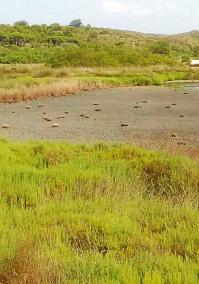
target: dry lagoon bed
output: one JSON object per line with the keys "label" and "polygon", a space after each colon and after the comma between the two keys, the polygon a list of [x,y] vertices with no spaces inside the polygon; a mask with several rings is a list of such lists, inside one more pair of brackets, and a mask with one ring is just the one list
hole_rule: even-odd
{"label": "dry lagoon bed", "polygon": [[74,142],[95,142],[99,141],[118,142],[127,142],[145,145],[155,144],[159,146],[165,143],[178,146],[189,145],[199,146],[199,89],[190,87],[175,89],[164,87],[135,87],[133,88],[119,88],[103,90],[97,90],[64,97],[48,98],[35,101],[24,102],[0,105],[0,125],[1,123],[0,136],[7,137],[13,139],[28,140],[47,139],[66,140]]}

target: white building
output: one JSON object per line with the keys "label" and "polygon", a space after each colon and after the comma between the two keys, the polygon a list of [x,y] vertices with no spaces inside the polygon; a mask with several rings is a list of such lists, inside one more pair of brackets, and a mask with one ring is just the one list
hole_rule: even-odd
{"label": "white building", "polygon": [[193,67],[199,67],[199,60],[193,59],[192,58],[190,65]]}

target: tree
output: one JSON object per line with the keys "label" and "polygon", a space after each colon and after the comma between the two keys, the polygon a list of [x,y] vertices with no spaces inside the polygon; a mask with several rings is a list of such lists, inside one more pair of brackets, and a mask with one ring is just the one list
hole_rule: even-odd
{"label": "tree", "polygon": [[49,27],[50,29],[54,31],[58,31],[61,30],[61,25],[58,23],[52,23]]}
{"label": "tree", "polygon": [[68,30],[64,29],[66,30],[63,30],[63,32],[64,36],[71,37],[73,36],[72,32]]}
{"label": "tree", "polygon": [[61,45],[64,41],[64,37],[58,36],[51,36],[48,38],[48,42],[53,45],[56,46],[57,45]]}
{"label": "tree", "polygon": [[69,26],[76,27],[81,27],[83,25],[81,19],[74,19],[76,20],[72,20],[70,24],[69,25]]}
{"label": "tree", "polygon": [[5,44],[7,41],[7,35],[5,34],[1,34],[0,32],[0,44]]}
{"label": "tree", "polygon": [[184,54],[182,57],[182,62],[189,63],[191,60],[190,56],[188,54]]}
{"label": "tree", "polygon": [[158,54],[165,55],[169,55],[170,53],[170,46],[169,42],[165,41],[159,41],[155,42],[152,46],[152,52],[156,54],[156,53]]}
{"label": "tree", "polygon": [[193,55],[194,57],[198,57],[199,53],[199,46],[195,46],[193,49]]}
{"label": "tree", "polygon": [[14,26],[28,26],[28,22],[23,20],[22,21],[18,21],[14,23]]}
{"label": "tree", "polygon": [[10,34],[9,35],[9,43],[12,45],[23,46],[27,41],[28,43],[28,36],[26,34],[18,33],[20,32],[15,32]]}

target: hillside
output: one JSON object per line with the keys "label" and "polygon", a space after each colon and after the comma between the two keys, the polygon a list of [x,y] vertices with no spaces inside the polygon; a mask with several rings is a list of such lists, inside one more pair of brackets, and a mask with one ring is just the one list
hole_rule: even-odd
{"label": "hillside", "polygon": [[61,26],[58,24],[53,24],[49,26],[45,25],[32,25],[34,26],[15,24],[17,25],[0,25],[0,63],[43,63],[50,64],[54,66],[80,66],[93,67],[98,66],[141,66],[162,64],[173,65],[182,60],[187,61],[190,56],[199,56],[199,39],[197,31],[173,36],[144,34],[135,32],[106,29],[99,28],[83,27],[78,28],[67,26]]}

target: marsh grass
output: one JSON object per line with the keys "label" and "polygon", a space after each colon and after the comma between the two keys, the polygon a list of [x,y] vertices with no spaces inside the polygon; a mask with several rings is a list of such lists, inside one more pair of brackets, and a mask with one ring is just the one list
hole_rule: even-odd
{"label": "marsh grass", "polygon": [[155,66],[143,68],[138,67],[98,68],[85,68],[81,67],[77,68],[53,68],[40,64],[36,65],[25,65],[17,64],[15,65],[0,65],[0,102],[14,102],[24,100],[36,99],[41,97],[56,96],[62,96],[71,94],[86,90],[91,90],[101,88],[135,86],[139,86],[162,85],[164,82],[169,81],[191,79],[195,79],[199,78],[198,70],[193,71],[182,66],[177,67],[161,66]]}
{"label": "marsh grass", "polygon": [[57,81],[51,82],[44,84],[42,83],[32,84],[28,86],[17,87],[9,89],[5,89],[1,88],[0,91],[0,102],[9,102],[9,103],[28,100],[32,100],[44,97],[56,97],[65,96],[77,93],[81,91],[88,91],[90,90],[109,87],[109,84],[106,84],[103,82],[95,80],[90,81],[80,80],[70,79],[72,80],[62,81]]}
{"label": "marsh grass", "polygon": [[101,283],[198,283],[199,268],[199,216],[198,212],[199,170],[198,163],[188,158],[149,151],[126,145],[107,145],[102,143],[94,145],[75,145],[64,143],[34,142],[28,143],[11,143],[1,138],[0,145],[0,241],[0,283]]}

